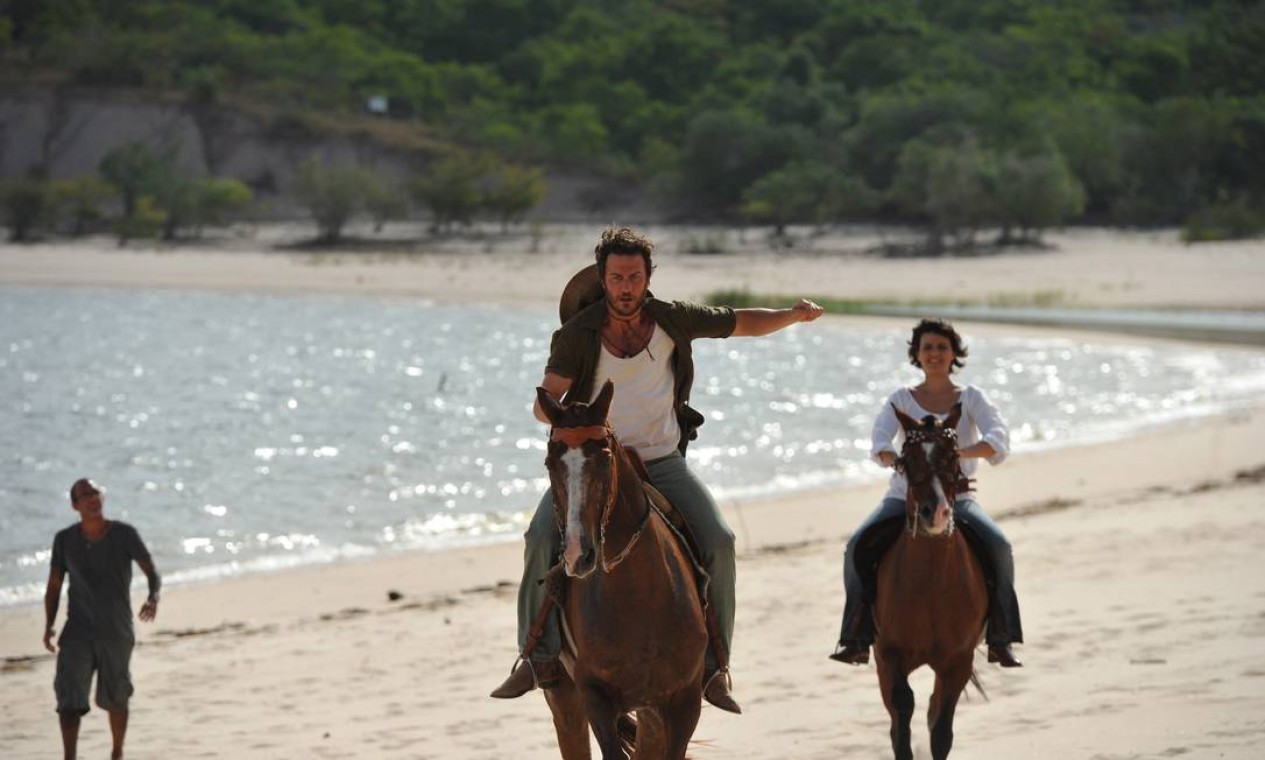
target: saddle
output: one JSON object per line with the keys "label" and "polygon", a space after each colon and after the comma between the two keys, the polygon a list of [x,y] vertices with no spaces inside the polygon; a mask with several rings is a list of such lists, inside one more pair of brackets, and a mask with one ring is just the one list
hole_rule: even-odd
{"label": "saddle", "polygon": [[[904,516],[877,522],[859,538],[856,549],[856,567],[864,589],[863,613],[856,616],[854,626],[858,628],[873,628],[872,609],[877,596],[877,586],[878,568],[887,551],[894,545],[901,532],[906,529]],[[990,609],[988,619],[989,628],[996,624],[994,612],[995,601],[996,572],[989,554],[973,525],[967,520],[959,518],[955,523],[981,566],[988,591]],[[852,638],[873,639],[873,631],[869,630],[866,636]]]}

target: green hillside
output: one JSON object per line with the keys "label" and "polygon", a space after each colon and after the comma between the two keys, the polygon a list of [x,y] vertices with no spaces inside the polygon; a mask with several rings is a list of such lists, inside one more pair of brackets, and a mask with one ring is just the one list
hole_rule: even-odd
{"label": "green hillside", "polygon": [[276,109],[293,114],[363,118],[368,97],[385,95],[388,118],[417,125],[437,141],[492,150],[513,161],[582,167],[644,184],[673,199],[688,218],[786,223],[878,218],[926,221],[951,236],[985,224],[1023,233],[1064,220],[1127,224],[1167,224],[1254,217],[1265,200],[1265,3],[1158,0],[881,0],[197,0],[4,0],[0,27],[5,79],[153,91],[156,95]]}

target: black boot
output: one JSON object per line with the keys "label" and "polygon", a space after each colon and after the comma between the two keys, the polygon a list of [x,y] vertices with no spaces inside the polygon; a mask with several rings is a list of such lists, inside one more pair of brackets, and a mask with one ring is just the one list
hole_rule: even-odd
{"label": "black boot", "polygon": [[998,664],[1004,668],[1023,667],[1022,662],[1017,659],[1012,651],[1009,643],[1002,644],[990,644],[988,647],[988,662]]}
{"label": "black boot", "polygon": [[857,642],[853,642],[845,644],[841,642],[837,647],[835,652],[828,656],[831,659],[843,663],[853,665],[863,665],[868,663],[870,658],[870,648],[868,644],[862,644]]}

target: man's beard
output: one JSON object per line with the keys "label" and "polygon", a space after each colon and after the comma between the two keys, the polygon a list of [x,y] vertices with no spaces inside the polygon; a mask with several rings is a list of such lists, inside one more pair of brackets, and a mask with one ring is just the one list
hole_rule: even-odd
{"label": "man's beard", "polygon": [[639,298],[634,298],[627,300],[607,296],[607,302],[610,310],[623,317],[632,317],[639,311],[646,301],[646,293]]}

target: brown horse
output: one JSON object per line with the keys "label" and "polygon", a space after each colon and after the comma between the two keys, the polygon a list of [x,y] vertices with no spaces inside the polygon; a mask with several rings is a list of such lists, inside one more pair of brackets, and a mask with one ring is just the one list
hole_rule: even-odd
{"label": "brown horse", "polygon": [[708,636],[693,565],[660,512],[652,508],[631,455],[620,444],[606,422],[614,387],[608,380],[592,404],[578,403],[563,407],[542,389],[537,389],[540,405],[552,426],[546,461],[564,545],[563,564],[567,578],[562,610],[567,644],[562,659],[569,674],[558,687],[545,690],[564,760],[589,759],[588,729],[590,725],[606,760],[627,758],[630,747],[638,758],[683,759],[700,714],[704,657]]}
{"label": "brown horse", "polygon": [[907,679],[910,673],[926,663],[936,674],[928,715],[932,756],[936,760],[948,757],[953,741],[953,720],[958,699],[969,680],[979,685],[973,669],[974,651],[982,636],[988,608],[988,595],[984,571],[960,530],[954,529],[952,504],[961,487],[955,432],[962,411],[959,403],[942,423],[929,415],[919,422],[895,410],[906,435],[900,460],[908,480],[906,528],[879,566],[875,607],[877,630],[875,657],[883,700],[891,719],[890,735],[896,759],[912,759],[910,725],[914,710],[914,696]]}

